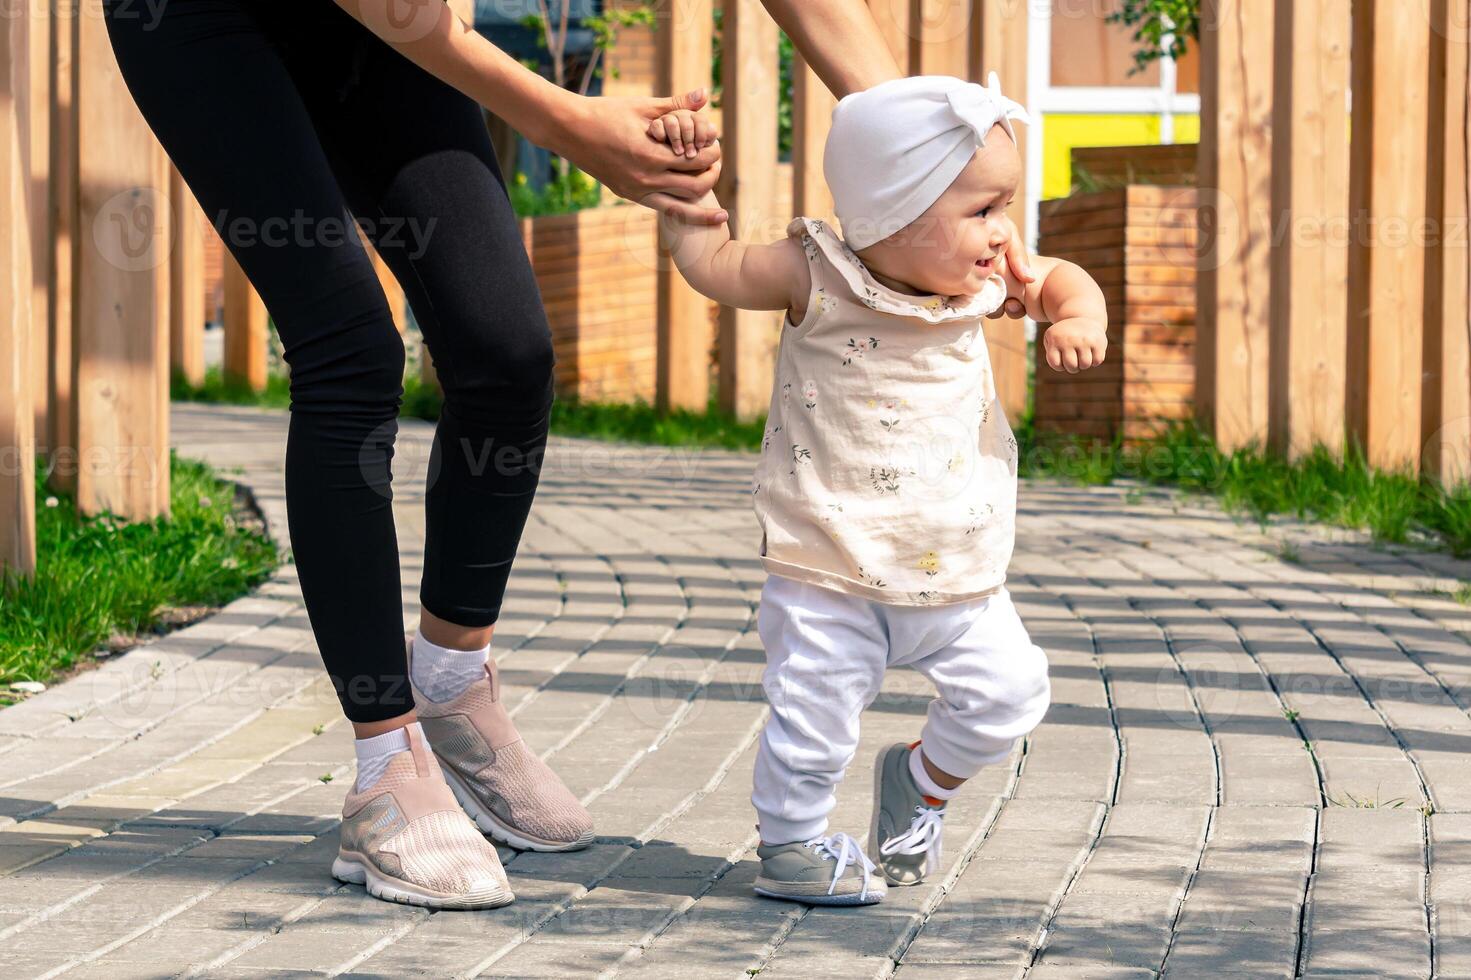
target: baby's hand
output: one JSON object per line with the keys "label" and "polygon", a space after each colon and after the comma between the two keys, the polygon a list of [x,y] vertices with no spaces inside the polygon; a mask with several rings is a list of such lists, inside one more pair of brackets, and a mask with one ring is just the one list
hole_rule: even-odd
{"label": "baby's hand", "polygon": [[1103,362],[1107,343],[1105,324],[1095,319],[1076,317],[1058,321],[1044,332],[1043,341],[1047,362],[1052,369],[1072,373],[1087,369]]}
{"label": "baby's hand", "polygon": [[647,131],[648,135],[657,142],[668,142],[675,154],[693,158],[702,149],[716,140],[715,128],[708,118],[693,110],[679,109],[652,120]]}

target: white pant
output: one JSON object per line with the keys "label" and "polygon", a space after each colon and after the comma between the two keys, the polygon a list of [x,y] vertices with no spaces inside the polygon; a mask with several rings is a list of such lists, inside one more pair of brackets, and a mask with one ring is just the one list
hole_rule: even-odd
{"label": "white pant", "polygon": [[925,607],[885,604],[771,574],[763,587],[757,625],[768,658],[762,684],[773,712],[761,735],[751,800],[758,813],[762,841],[771,844],[808,840],[825,833],[837,786],[854,757],[859,738],[859,713],[877,697],[887,667],[911,666],[933,681],[940,695],[930,703],[922,735],[924,755],[943,772],[968,779],[986,765],[1007,759],[1015,740],[1033,730],[1051,702],[1046,655],[1030,639],[1006,590],[973,601]]}

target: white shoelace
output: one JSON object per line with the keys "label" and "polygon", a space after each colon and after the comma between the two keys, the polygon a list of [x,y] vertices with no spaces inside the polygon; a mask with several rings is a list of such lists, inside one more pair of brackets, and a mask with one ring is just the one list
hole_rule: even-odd
{"label": "white shoelace", "polygon": [[850,865],[858,865],[862,870],[862,886],[859,899],[866,899],[872,873],[875,868],[874,864],[862,850],[854,839],[844,832],[838,832],[831,835],[812,839],[806,842],[804,846],[814,847],[824,860],[829,859],[836,861],[836,868],[827,893],[832,895],[840,878]]}
{"label": "white shoelace", "polygon": [[933,873],[939,868],[941,858],[944,810],[915,805],[916,816],[911,820],[909,831],[891,838],[880,847],[880,853],[886,856],[898,854],[907,855],[926,853],[926,875]]}

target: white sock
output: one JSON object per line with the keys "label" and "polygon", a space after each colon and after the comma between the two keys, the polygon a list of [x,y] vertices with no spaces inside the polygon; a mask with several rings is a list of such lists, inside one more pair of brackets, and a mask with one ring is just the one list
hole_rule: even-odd
{"label": "white sock", "polygon": [[[354,745],[357,765],[355,792],[363,792],[377,782],[394,756],[410,748],[406,728],[398,728],[372,737],[355,739]],[[422,739],[423,733],[417,721],[410,724],[417,728],[417,733]]]}
{"label": "white sock", "polygon": [[929,774],[923,763],[921,745],[912,749],[908,760],[910,774],[916,785],[924,795],[941,800],[949,800],[959,793],[960,787],[949,789],[940,786]]}
{"label": "white sock", "polygon": [[429,641],[417,630],[413,639],[412,678],[414,685],[430,700],[438,703],[453,700],[472,684],[486,675],[485,667],[489,654],[489,644],[480,649],[467,651],[444,648]]}

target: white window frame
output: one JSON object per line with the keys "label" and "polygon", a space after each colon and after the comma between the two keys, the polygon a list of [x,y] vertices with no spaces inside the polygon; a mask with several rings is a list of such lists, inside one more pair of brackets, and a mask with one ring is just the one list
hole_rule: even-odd
{"label": "white window frame", "polygon": [[1158,86],[1149,88],[1114,86],[1052,86],[1051,81],[1051,40],[1052,2],[1029,2],[1027,108],[1034,122],[1029,126],[1026,183],[1026,213],[1031,245],[1035,251],[1043,179],[1046,114],[1132,114],[1157,115],[1160,119],[1161,143],[1174,143],[1174,117],[1178,114],[1199,114],[1200,101],[1198,93],[1176,93],[1177,73],[1175,61],[1168,57],[1160,59],[1160,81]]}

